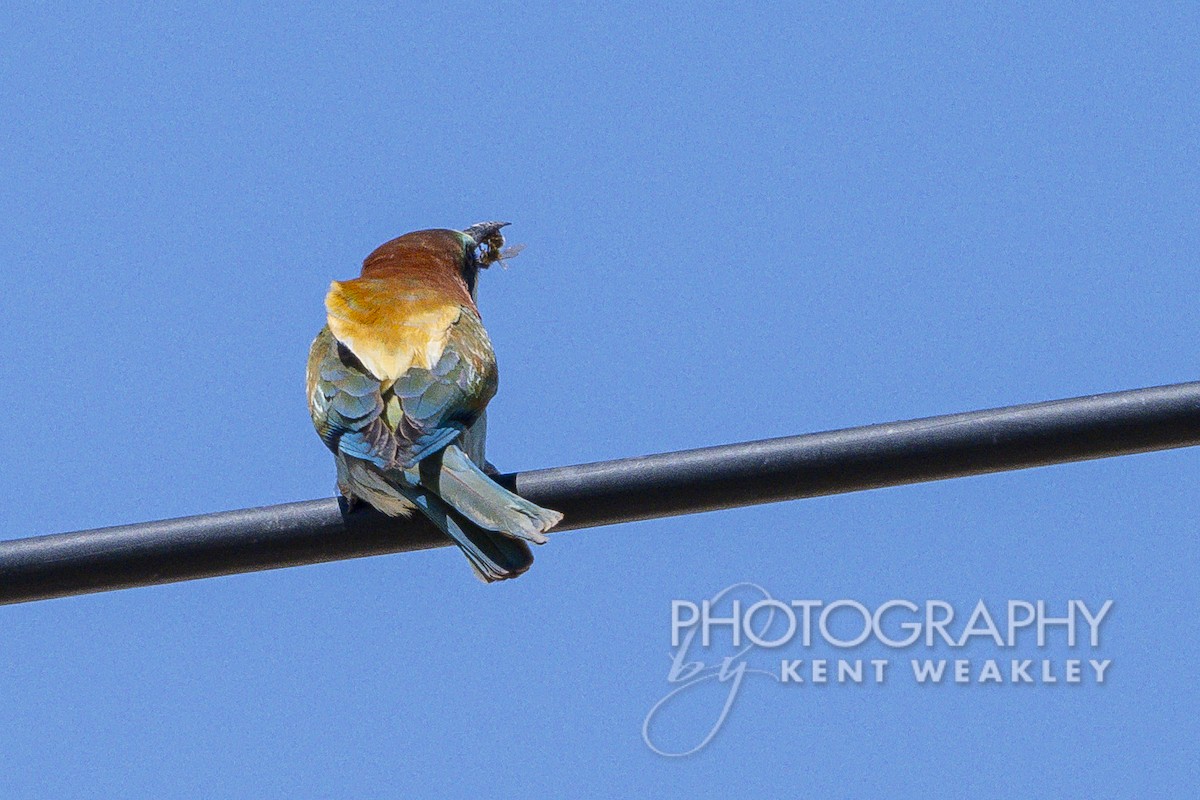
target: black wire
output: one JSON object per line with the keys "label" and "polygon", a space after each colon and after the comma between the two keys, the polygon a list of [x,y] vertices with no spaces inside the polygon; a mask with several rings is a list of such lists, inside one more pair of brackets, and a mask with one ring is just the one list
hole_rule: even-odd
{"label": "black wire", "polygon": [[[497,480],[537,503],[566,513],[557,531],[1120,455],[1200,444],[1200,381],[1077,398],[506,475]],[[366,507],[347,514],[338,500],[326,499],[0,542],[0,603],[11,603],[450,545],[450,541],[418,516],[406,521],[390,519]]]}

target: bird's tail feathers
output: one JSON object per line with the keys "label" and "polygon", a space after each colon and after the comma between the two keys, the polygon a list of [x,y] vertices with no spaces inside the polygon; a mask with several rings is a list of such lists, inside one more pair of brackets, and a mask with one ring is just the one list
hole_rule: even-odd
{"label": "bird's tail feathers", "polygon": [[526,543],[481,527],[456,512],[433,493],[420,486],[411,486],[391,480],[372,465],[355,459],[346,459],[345,472],[354,493],[388,516],[409,517],[417,507],[437,528],[450,537],[466,556],[478,578],[488,583],[514,578],[526,572],[533,563],[533,555]]}
{"label": "bird's tail feathers", "polygon": [[434,494],[420,487],[409,490],[414,500],[424,513],[438,528],[451,537],[467,557],[478,578],[488,583],[517,577],[527,571],[533,563],[533,555],[527,543],[478,526],[455,511]]}
{"label": "bird's tail feathers", "polygon": [[420,484],[443,499],[463,516],[480,527],[538,544],[547,542],[544,533],[560,522],[563,517],[561,513],[537,505],[505,489],[485,473],[456,445],[451,444],[439,453],[424,459],[415,469]]}

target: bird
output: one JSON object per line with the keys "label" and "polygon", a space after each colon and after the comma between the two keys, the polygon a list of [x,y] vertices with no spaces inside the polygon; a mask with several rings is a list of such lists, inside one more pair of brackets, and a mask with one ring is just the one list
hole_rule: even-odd
{"label": "bird", "polygon": [[561,521],[563,515],[530,502],[494,482],[484,451],[486,407],[497,391],[498,375],[494,350],[475,303],[478,272],[509,256],[501,230],[508,222],[481,222],[464,229],[429,229],[408,233],[384,243],[366,257],[359,278],[332,282],[325,299],[326,323],[311,344],[306,374],[309,411],[318,435],[335,457],[337,488],[351,510],[361,501],[392,517],[409,517],[418,510],[461,548],[478,578],[488,583],[514,578],[526,572],[534,560],[529,544],[545,544],[545,533]]}

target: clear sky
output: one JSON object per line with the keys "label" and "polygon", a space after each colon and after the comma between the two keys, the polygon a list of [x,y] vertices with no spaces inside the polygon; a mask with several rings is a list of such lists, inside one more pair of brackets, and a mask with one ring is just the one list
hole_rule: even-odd
{"label": "clear sky", "polygon": [[[960,8],[735,4],[349,4],[338,6],[117,3],[85,13],[79,4],[8,4],[0,14],[0,344],[8,393],[0,535],[9,538],[330,496],[334,469],[305,412],[302,371],[330,279],[351,277],[375,245],[409,230],[507,218],[524,254],[482,279],[481,308],[500,357],[501,389],[491,408],[489,456],[504,470],[528,469],[1196,379],[1200,274],[1200,12],[1191,6]],[[1197,451],[1175,451],[554,535],[527,576],[500,586],[477,583],[457,550],[444,549],[0,608],[0,797],[603,797],[608,796],[1185,797],[1199,781]],[[658,756],[642,737],[647,713],[669,692],[671,600],[699,601],[744,580],[786,599],[947,601],[965,615],[979,602],[1114,603],[1097,646],[1018,647],[1023,658],[1052,660],[1060,684],[918,685],[907,669],[914,656],[1010,660],[1016,652],[979,639],[965,649],[788,647],[791,659],[891,657],[886,682],[794,686],[751,673],[713,741],[686,759]],[[693,746],[722,707],[721,687],[710,681],[651,722],[651,741],[664,751]],[[1082,684],[1060,682],[1068,659],[1085,659]],[[751,652],[754,666],[779,672],[779,652]],[[1086,658],[1112,661],[1102,686]]]}

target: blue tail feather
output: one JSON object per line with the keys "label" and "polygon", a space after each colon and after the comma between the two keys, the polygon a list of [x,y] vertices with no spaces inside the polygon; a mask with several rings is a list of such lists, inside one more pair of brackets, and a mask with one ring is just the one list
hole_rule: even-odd
{"label": "blue tail feather", "polygon": [[540,544],[546,541],[545,533],[563,518],[559,512],[543,508],[505,489],[490,478],[456,445],[451,444],[440,452],[425,459],[414,471],[416,480],[423,486],[440,497],[467,519],[481,527]]}
{"label": "blue tail feather", "polygon": [[404,487],[401,491],[415,503],[433,524],[453,539],[467,557],[478,577],[485,582],[491,582],[515,578],[529,569],[533,562],[533,555],[526,543],[477,526],[448,506],[436,495],[419,487]]}

